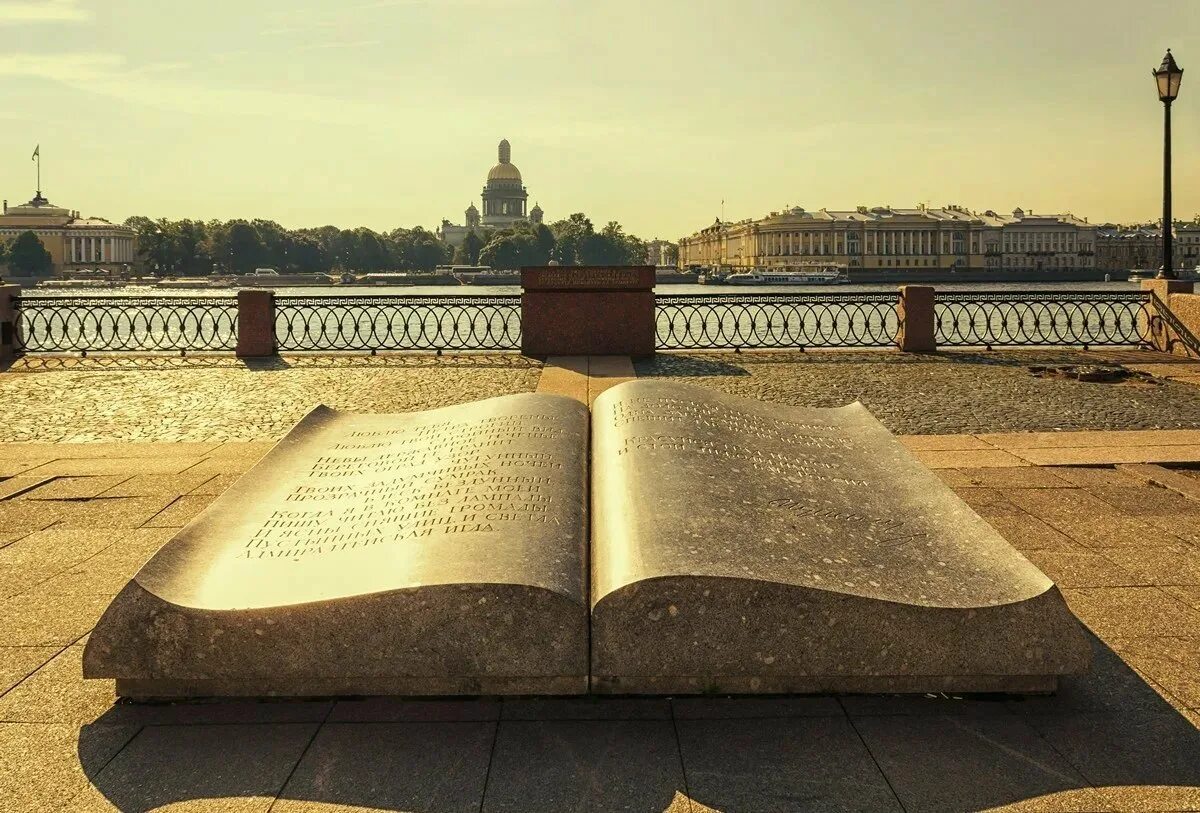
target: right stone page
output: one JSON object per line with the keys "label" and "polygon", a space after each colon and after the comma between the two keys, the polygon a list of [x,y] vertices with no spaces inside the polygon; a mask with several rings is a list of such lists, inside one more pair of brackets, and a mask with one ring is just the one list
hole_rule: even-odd
{"label": "right stone page", "polygon": [[594,401],[592,431],[592,610],[591,677],[593,691],[617,693],[900,692],[1044,692],[1054,690],[1058,676],[1086,671],[1091,648],[1054,584],[903,447],[860,403],[834,409],[797,408],[733,396],[686,384],[637,380],[612,388]]}

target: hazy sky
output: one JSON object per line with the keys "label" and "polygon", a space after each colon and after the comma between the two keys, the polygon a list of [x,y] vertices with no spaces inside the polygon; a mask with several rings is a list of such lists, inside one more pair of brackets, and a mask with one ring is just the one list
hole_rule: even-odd
{"label": "hazy sky", "polygon": [[29,199],[34,187],[33,146],[42,144],[44,192],[56,203],[117,221],[132,214],[201,218],[264,217],[291,227],[329,224],[377,228],[456,221],[479,193],[500,137],[508,137],[530,193],[552,220],[583,210],[599,225],[614,218],[639,236],[674,239],[710,223],[722,209],[731,220],[760,215],[790,204],[808,208],[959,203],[977,209],[1071,211],[1098,220],[1151,219],[1161,212],[1161,110],[1150,74],[1169,45],[1187,73],[1174,109],[1175,213],[1190,218],[1200,207],[1200,3],[1195,0],[845,0],[601,0],[205,0],[0,0],[0,193],[12,203]]}

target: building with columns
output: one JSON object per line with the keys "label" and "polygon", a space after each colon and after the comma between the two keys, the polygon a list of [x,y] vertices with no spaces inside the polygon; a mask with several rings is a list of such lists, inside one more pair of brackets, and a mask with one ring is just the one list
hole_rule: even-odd
{"label": "building with columns", "polygon": [[135,232],[131,228],[99,218],[82,218],[79,212],[52,205],[39,191],[28,203],[10,207],[6,200],[0,219],[0,240],[10,241],[27,231],[32,231],[39,237],[52,258],[54,274],[79,269],[121,270],[135,261]]}
{"label": "building with columns", "polygon": [[511,161],[511,146],[505,138],[498,144],[498,163],[489,170],[482,192],[482,214],[472,202],[465,213],[465,225],[458,225],[444,219],[437,231],[438,237],[456,248],[461,245],[470,231],[474,231],[486,241],[486,232],[523,223],[543,223],[544,212],[536,202],[532,209],[526,210],[528,195],[520,171]]}
{"label": "building with columns", "polygon": [[[1155,271],[1162,266],[1162,231],[1158,224],[1149,224],[1127,226],[1108,223],[1099,227],[1097,241],[1097,267],[1103,270],[1122,271],[1138,270]],[[1176,221],[1174,225],[1173,265],[1177,271],[1190,271],[1200,266],[1200,222],[1184,222]]]}
{"label": "building with columns", "polygon": [[[924,206],[903,209],[887,206],[841,211],[822,209],[812,213],[796,206],[758,220],[716,223],[679,241],[679,264],[683,267],[782,270],[820,264],[841,265],[853,270],[910,271],[924,269],[1081,268],[1092,267],[1095,227],[1070,215],[1030,216],[1018,209],[1010,218],[990,211],[981,214],[953,204],[937,209]],[[1019,253],[1044,244],[1053,248],[1053,257]],[[1005,233],[1021,233],[1022,238],[1006,242]],[[1011,243],[1011,255],[1004,250]]]}

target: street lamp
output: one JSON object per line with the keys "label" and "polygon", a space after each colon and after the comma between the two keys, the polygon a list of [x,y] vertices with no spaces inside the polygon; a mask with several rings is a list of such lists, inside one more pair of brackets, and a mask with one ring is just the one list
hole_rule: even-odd
{"label": "street lamp", "polygon": [[1168,49],[1159,68],[1152,72],[1156,80],[1159,98],[1164,105],[1164,179],[1162,240],[1163,263],[1158,275],[1159,279],[1175,279],[1175,274],[1173,266],[1172,245],[1171,184],[1171,143],[1170,118],[1171,104],[1178,95],[1183,71],[1176,63],[1169,49]]}

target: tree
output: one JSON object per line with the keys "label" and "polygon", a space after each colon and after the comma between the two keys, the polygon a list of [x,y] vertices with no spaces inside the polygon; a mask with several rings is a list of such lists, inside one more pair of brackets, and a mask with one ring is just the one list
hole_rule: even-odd
{"label": "tree", "polygon": [[478,265],[481,251],[484,246],[484,242],[480,236],[472,229],[467,234],[461,247],[465,264],[470,265]]}
{"label": "tree", "polygon": [[26,231],[19,235],[10,245],[8,251],[8,261],[10,269],[17,274],[23,276],[40,276],[47,275],[53,270],[53,260],[40,238],[32,231]]}
{"label": "tree", "polygon": [[241,274],[248,274],[261,265],[266,255],[266,248],[257,230],[244,220],[230,221],[227,229],[222,236],[222,242],[213,246],[213,256],[224,264],[228,269]]}
{"label": "tree", "polygon": [[582,255],[586,252],[584,245],[595,235],[592,223],[583,213],[573,213],[567,219],[558,221],[551,225],[550,229],[555,240],[552,257],[562,265],[577,265],[587,262]]}
{"label": "tree", "polygon": [[679,245],[671,243],[664,247],[663,252],[663,261],[665,264],[674,266],[678,264],[679,254]]}

